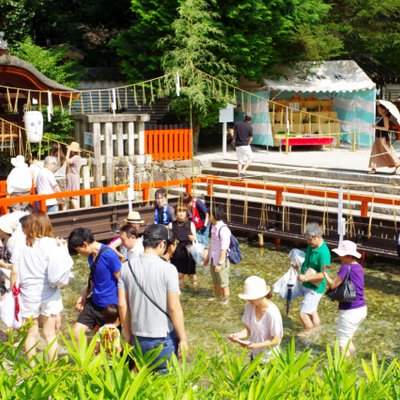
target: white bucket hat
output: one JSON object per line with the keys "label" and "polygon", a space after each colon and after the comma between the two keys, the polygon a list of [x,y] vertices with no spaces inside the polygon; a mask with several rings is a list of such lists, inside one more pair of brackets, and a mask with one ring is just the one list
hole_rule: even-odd
{"label": "white bucket hat", "polygon": [[357,252],[357,247],[356,243],[353,242],[345,239],[339,247],[332,250],[332,252],[333,252],[342,257],[347,255],[356,257],[357,258],[361,258],[361,253]]}
{"label": "white bucket hat", "polygon": [[142,219],[141,218],[140,213],[136,211],[130,211],[126,219],[124,219],[125,222],[130,223],[138,223],[143,224],[146,222]]}
{"label": "white bucket hat", "polygon": [[11,158],[11,163],[13,166],[19,168],[17,167],[29,166],[25,163],[25,159],[23,155],[19,155],[14,158]]}
{"label": "white bucket hat", "polygon": [[9,213],[4,215],[0,217],[0,230],[10,235],[16,230],[19,224],[19,220],[24,216],[29,214],[28,212],[20,211],[14,211],[16,212]]}
{"label": "white bucket hat", "polygon": [[271,290],[269,286],[267,286],[265,280],[259,277],[255,276],[250,276],[245,280],[243,292],[238,295],[241,299],[246,300],[254,300],[262,298],[266,296]]}

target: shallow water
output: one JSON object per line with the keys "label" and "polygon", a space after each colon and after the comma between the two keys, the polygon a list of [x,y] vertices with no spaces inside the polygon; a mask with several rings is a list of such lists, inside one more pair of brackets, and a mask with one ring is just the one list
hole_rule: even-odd
{"label": "shallow water", "polygon": [[[243,328],[241,318],[245,303],[236,296],[241,292],[244,279],[251,275],[262,276],[270,286],[289,268],[288,248],[274,249],[271,244],[266,244],[263,248],[242,242],[241,247],[245,257],[240,265],[231,267],[231,299],[228,305],[223,305],[217,300],[209,301],[212,296],[211,281],[208,268],[202,267],[198,269],[199,286],[194,288],[189,283],[182,291],[182,301],[188,338],[192,350],[200,346],[210,351],[217,349],[217,342],[214,336],[215,330],[224,337]],[[369,356],[373,350],[380,358],[400,357],[400,267],[396,264],[376,261],[365,266],[366,295],[368,310],[368,316],[357,332],[354,341],[359,355]],[[338,312],[337,305],[324,296],[319,307],[319,313],[321,320],[321,328],[307,340],[296,338],[296,346],[299,350],[310,346],[317,352],[325,351],[327,344],[333,344],[335,339],[335,329]],[[87,279],[87,263],[83,257],[76,256],[75,278],[64,292],[65,313],[63,319],[64,332],[67,331],[67,323],[74,323],[78,314],[72,310],[81,289],[85,287]],[[290,315],[286,317],[286,301],[275,296],[273,300],[282,312],[284,331],[283,346],[302,329],[298,317],[300,298],[291,302]],[[338,259],[333,259],[331,274],[335,276],[339,267]]]}

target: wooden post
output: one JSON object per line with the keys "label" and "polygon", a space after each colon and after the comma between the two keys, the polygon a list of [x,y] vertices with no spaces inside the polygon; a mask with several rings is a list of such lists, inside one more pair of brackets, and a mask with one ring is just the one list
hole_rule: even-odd
{"label": "wooden post", "polygon": [[208,181],[207,184],[207,196],[211,196],[209,197],[213,196],[213,183],[212,181]]}
{"label": "wooden post", "polygon": [[102,161],[100,155],[102,154],[101,149],[101,126],[99,122],[92,123],[93,129],[93,145],[95,157],[93,157],[93,167],[94,183],[94,187],[103,187],[102,178],[103,173],[102,168]]}
{"label": "wooden post", "polygon": [[361,205],[360,216],[363,217],[368,217],[368,200],[363,200],[361,201]]}
{"label": "wooden post", "polygon": [[128,136],[127,141],[128,139],[128,155],[130,156],[134,156],[135,154],[135,139],[134,122],[130,121],[128,124],[127,129],[128,127],[128,133],[127,131]]}
{"label": "wooden post", "polygon": [[[114,184],[113,179],[114,174],[113,173],[113,126],[112,122],[106,122],[105,125],[104,137],[105,149],[105,176],[106,186],[111,186]],[[107,193],[108,204],[112,203],[114,199],[114,193]]]}
{"label": "wooden post", "polygon": [[264,238],[262,233],[258,233],[258,243],[260,247],[263,247],[264,245]]}
{"label": "wooden post", "polygon": [[138,120],[138,121],[135,122],[137,134],[138,134],[138,154],[140,155],[144,155],[145,153],[145,127],[144,122]]}
{"label": "wooden post", "polygon": [[[90,169],[88,165],[82,167],[82,177],[83,189],[90,189]],[[89,207],[91,204],[91,200],[90,195],[85,195],[83,198],[83,202],[82,206],[85,207]]]}

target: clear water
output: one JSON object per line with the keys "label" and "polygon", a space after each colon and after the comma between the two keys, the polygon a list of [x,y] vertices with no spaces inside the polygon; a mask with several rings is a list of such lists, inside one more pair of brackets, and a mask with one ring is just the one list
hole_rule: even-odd
{"label": "clear water", "polygon": [[[199,287],[192,287],[189,283],[182,291],[182,301],[185,317],[185,324],[192,351],[200,346],[214,352],[217,344],[214,335],[215,330],[224,337],[243,328],[241,318],[245,303],[236,295],[241,292],[244,279],[251,275],[262,276],[270,286],[289,268],[288,248],[274,249],[270,243],[262,247],[242,242],[241,246],[245,257],[241,264],[231,268],[231,299],[228,305],[223,305],[217,300],[209,301],[212,296],[210,275],[208,269],[204,267],[198,268]],[[368,316],[357,332],[354,341],[359,355],[368,357],[373,350],[380,358],[400,357],[400,269],[398,264],[380,261],[376,261],[365,266],[366,288],[366,296],[368,308]],[[317,352],[325,351],[327,344],[334,344],[336,322],[338,313],[336,304],[323,296],[319,308],[319,313],[321,320],[321,329],[306,341],[296,337],[296,345],[299,350],[309,346]],[[76,256],[75,278],[64,292],[65,313],[63,322],[65,333],[67,323],[73,323],[78,316],[73,307],[81,289],[85,287],[87,278],[87,263],[83,257]],[[298,317],[300,298],[291,302],[290,315],[286,317],[286,300],[274,296],[273,300],[281,311],[283,318],[284,333],[283,346],[302,329]],[[338,259],[333,259],[331,274],[335,276],[339,267]]]}

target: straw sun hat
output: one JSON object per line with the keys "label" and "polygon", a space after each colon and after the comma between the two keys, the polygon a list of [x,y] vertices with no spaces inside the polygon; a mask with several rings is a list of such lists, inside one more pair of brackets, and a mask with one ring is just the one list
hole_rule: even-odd
{"label": "straw sun hat", "polygon": [[70,151],[75,152],[80,152],[81,150],[80,151],[80,146],[78,142],[70,142],[72,143],[67,146],[67,149],[70,149]]}
{"label": "straw sun hat", "polygon": [[243,292],[238,295],[241,299],[246,300],[256,300],[264,297],[270,292],[271,288],[266,284],[265,280],[259,277],[255,276],[251,276],[245,279]]}
{"label": "straw sun hat", "polygon": [[140,213],[136,211],[130,211],[126,219],[124,219],[125,222],[130,223],[138,223],[143,224],[146,222],[142,219],[141,218]]}
{"label": "straw sun hat", "polygon": [[348,240],[344,240],[338,248],[333,249],[332,251],[341,257],[346,256],[352,256],[357,258],[361,258],[361,253],[357,252],[357,247],[356,243],[353,242]]}

